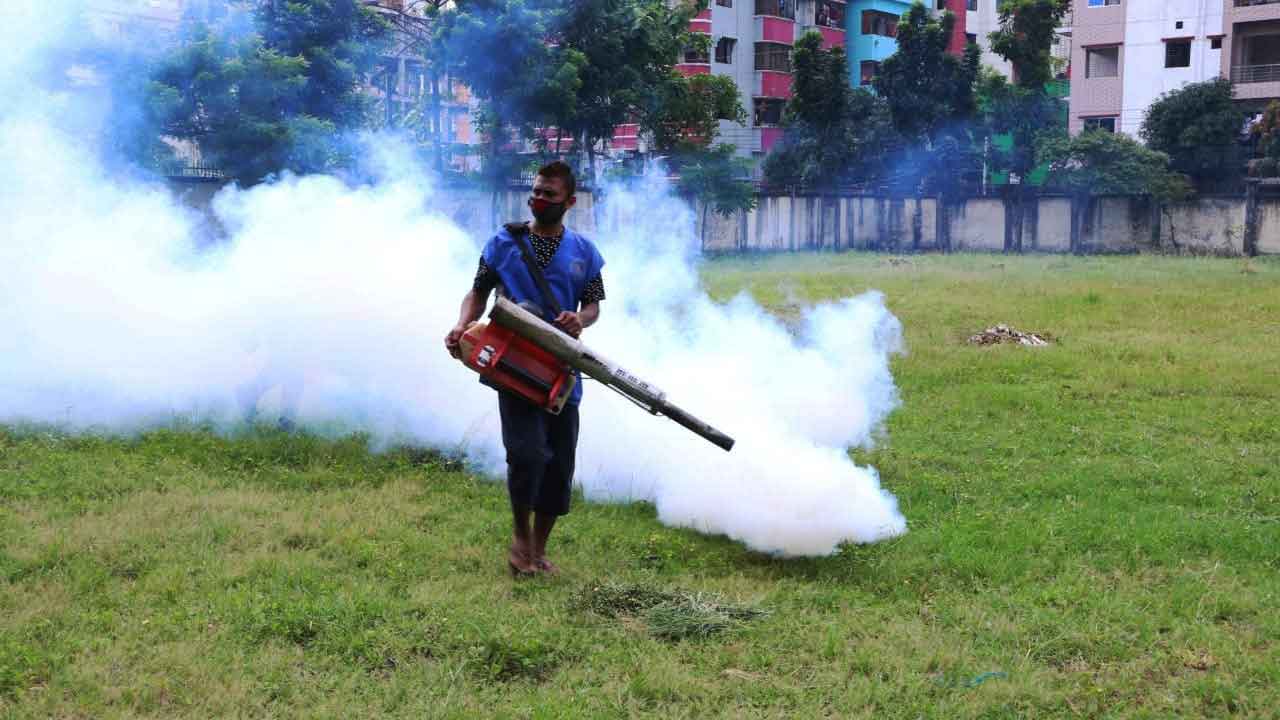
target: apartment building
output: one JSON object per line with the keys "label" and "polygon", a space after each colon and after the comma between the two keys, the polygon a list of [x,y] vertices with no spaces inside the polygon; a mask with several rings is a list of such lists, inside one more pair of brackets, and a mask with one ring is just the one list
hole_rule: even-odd
{"label": "apartment building", "polygon": [[[748,115],[746,127],[727,121],[721,123],[719,140],[736,146],[740,154],[759,158],[769,151],[782,136],[781,122],[786,101],[791,97],[792,87],[791,53],[795,40],[808,31],[821,33],[824,47],[845,46],[848,5],[844,0],[712,0],[709,7],[691,22],[692,31],[710,36],[711,49],[708,53],[687,52],[676,67],[681,73],[726,75],[732,78],[738,88]],[[623,125],[615,136],[614,147],[635,147],[635,127]]]}
{"label": "apartment building", "polygon": [[1075,0],[1070,30],[1073,44],[1070,108],[1070,129],[1074,133],[1089,127],[1137,135],[1149,106],[1161,95],[1190,83],[1228,76],[1236,85],[1236,98],[1246,105],[1260,106],[1280,95],[1280,0]]}
{"label": "apartment building", "polygon": [[157,32],[164,34],[176,31],[184,9],[184,0],[88,0],[84,6],[84,14],[90,33],[103,40],[124,42],[152,38]]}
{"label": "apartment building", "polygon": [[[897,27],[901,17],[911,8],[914,0],[853,0],[849,6],[848,45],[851,81],[855,85],[870,85],[882,61],[897,51]],[[949,10],[956,15],[957,20],[953,28],[948,51],[960,55],[969,41],[985,42],[985,35],[980,38],[968,29],[970,21],[979,22],[979,8],[984,5],[994,9],[996,0],[929,0],[927,4],[935,11]]]}
{"label": "apartment building", "polygon": [[1224,31],[1221,56],[1221,73],[1232,80],[1235,86],[1237,100],[1254,110],[1259,110],[1272,100],[1280,97],[1280,0],[1226,0],[1224,11]]}
{"label": "apartment building", "polygon": [[[430,33],[428,21],[421,15],[423,6],[399,0],[365,0],[365,4],[385,14],[392,28],[391,38],[376,70],[364,87],[366,93],[377,100],[386,126],[396,127],[415,114],[420,116],[419,122],[435,134],[434,124],[439,121],[439,140],[447,145],[470,145],[480,142],[472,118],[477,104],[467,87],[446,74],[434,79],[428,72],[426,60],[420,55],[420,45]],[[475,169],[477,160],[459,155],[450,160],[454,169],[463,170]],[[432,109],[433,105],[438,105],[438,117]]]}

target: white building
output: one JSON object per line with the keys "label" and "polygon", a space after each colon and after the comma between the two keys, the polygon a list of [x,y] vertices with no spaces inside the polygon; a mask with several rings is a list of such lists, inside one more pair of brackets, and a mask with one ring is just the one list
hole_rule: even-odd
{"label": "white building", "polygon": [[1224,38],[1231,32],[1223,25],[1227,5],[1240,0],[1074,0],[1072,79],[1070,128],[1073,133],[1090,126],[1137,136],[1149,106],[1163,94],[1191,83],[1209,80],[1222,75]]}

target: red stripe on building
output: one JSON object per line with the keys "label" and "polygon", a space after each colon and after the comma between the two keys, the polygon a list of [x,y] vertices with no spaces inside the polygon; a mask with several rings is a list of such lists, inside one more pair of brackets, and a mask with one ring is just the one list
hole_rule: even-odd
{"label": "red stripe on building", "polygon": [[959,56],[963,56],[968,41],[966,36],[967,16],[967,0],[946,0],[946,8],[955,15],[956,19],[947,49],[948,53]]}
{"label": "red stripe on building", "polygon": [[846,43],[845,31],[820,26],[818,29],[823,39],[822,46],[825,50],[834,47],[844,47]]}
{"label": "red stripe on building", "polygon": [[761,128],[761,147],[762,151],[767,152],[782,139],[784,131],[783,128],[771,128]]}
{"label": "red stripe on building", "polygon": [[792,74],[772,71],[761,71],[761,95],[766,97],[783,98],[789,99],[792,95]]}
{"label": "red stripe on building", "polygon": [[789,45],[793,44],[795,35],[794,21],[786,19],[771,17],[764,17],[760,19],[762,23],[761,37],[762,41],[783,43]]}

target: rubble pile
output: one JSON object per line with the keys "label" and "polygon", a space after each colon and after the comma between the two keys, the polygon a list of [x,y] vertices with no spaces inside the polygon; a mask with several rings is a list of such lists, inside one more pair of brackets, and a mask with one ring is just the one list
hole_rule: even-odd
{"label": "rubble pile", "polygon": [[989,345],[1007,343],[1011,343],[1029,346],[1046,346],[1050,344],[1050,340],[1048,334],[1039,334],[1020,331],[1005,325],[996,325],[969,337],[968,343],[975,345]]}

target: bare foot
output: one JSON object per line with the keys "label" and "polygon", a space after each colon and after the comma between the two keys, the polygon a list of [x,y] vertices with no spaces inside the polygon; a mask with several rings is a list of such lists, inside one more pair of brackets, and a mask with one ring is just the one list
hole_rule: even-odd
{"label": "bare foot", "polygon": [[553,576],[559,574],[560,570],[557,566],[544,556],[534,560],[534,564],[538,572]]}
{"label": "bare foot", "polygon": [[509,551],[508,561],[510,569],[513,575],[520,576],[527,576],[539,571],[539,566],[520,548],[518,543],[513,543]]}

